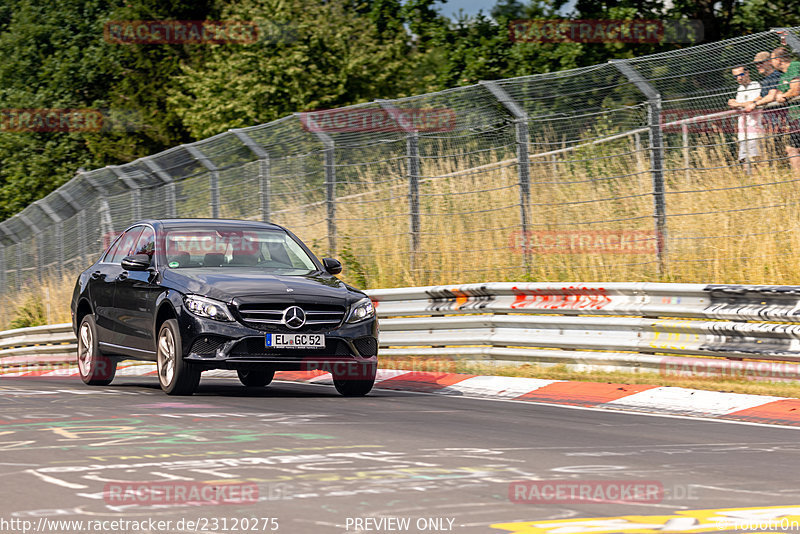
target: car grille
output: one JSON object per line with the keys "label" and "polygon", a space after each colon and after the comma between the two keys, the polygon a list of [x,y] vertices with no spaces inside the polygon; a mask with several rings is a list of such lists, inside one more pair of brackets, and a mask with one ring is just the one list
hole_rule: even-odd
{"label": "car grille", "polygon": [[341,324],[344,318],[345,310],[344,306],[312,303],[304,303],[296,304],[306,313],[306,323],[298,329],[290,329],[281,322],[285,310],[294,304],[280,303],[242,303],[236,309],[241,320],[245,325],[256,329],[274,332],[323,332],[335,329]]}
{"label": "car grille", "polygon": [[338,339],[327,339],[325,349],[278,349],[266,348],[264,337],[249,337],[241,340],[235,344],[231,351],[230,356],[240,358],[256,357],[261,358],[266,356],[278,359],[296,360],[300,361],[310,357],[331,356],[354,356],[346,342]]}

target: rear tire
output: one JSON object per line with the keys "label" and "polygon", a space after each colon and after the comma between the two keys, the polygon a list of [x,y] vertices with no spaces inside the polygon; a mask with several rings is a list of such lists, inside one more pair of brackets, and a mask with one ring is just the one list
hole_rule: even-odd
{"label": "rear tire", "polygon": [[78,338],[77,361],[80,376],[83,382],[89,385],[95,385],[104,386],[109,384],[113,381],[116,371],[116,360],[105,355],[100,351],[95,320],[92,314],[86,314],[79,325]]}
{"label": "rear tire", "polygon": [[341,395],[351,397],[367,395],[374,386],[377,370],[377,364],[371,364],[353,363],[348,365],[346,371],[333,374],[333,382],[336,389]]}
{"label": "rear tire", "polygon": [[263,387],[269,385],[273,379],[275,371],[273,370],[238,370],[237,374],[240,381],[244,386],[253,387]]}
{"label": "rear tire", "polygon": [[182,343],[177,320],[169,319],[162,324],[157,339],[157,370],[160,384],[163,391],[169,395],[192,395],[199,383],[201,373],[201,369],[183,360]]}

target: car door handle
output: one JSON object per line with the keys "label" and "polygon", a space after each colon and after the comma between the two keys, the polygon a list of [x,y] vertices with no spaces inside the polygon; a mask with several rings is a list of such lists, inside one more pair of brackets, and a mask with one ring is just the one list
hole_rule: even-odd
{"label": "car door handle", "polygon": [[126,271],[124,271],[118,275],[117,280],[124,280],[128,278],[128,272]]}
{"label": "car door handle", "polygon": [[103,276],[102,272],[98,270],[98,271],[93,272],[91,275],[91,279],[96,280],[102,277]]}

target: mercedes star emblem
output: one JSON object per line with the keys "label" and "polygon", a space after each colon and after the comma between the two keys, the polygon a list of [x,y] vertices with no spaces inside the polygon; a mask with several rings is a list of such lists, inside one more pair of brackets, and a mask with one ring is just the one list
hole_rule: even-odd
{"label": "mercedes star emblem", "polygon": [[306,314],[299,306],[291,306],[284,311],[282,321],[286,326],[293,329],[297,329],[303,326],[306,321]]}

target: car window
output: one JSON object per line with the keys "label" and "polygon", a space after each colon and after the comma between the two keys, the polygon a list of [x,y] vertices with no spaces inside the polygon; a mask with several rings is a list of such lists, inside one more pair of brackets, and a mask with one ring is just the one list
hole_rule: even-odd
{"label": "car window", "polygon": [[314,262],[298,243],[283,231],[247,228],[220,229],[200,228],[167,229],[165,240],[166,261],[170,268],[198,267],[242,267],[289,271],[298,270],[305,272],[317,270]]}
{"label": "car window", "polygon": [[112,255],[107,256],[106,261],[113,263],[120,263],[123,258],[129,255],[145,227],[143,226],[137,226],[129,230],[119,239],[119,243],[116,247]]}
{"label": "car window", "polygon": [[117,249],[120,245],[122,241],[121,236],[115,240],[105,253],[102,260],[104,262],[110,262],[114,255]]}
{"label": "car window", "polygon": [[138,239],[133,249],[132,254],[147,254],[150,258],[152,260],[155,250],[155,233],[153,229],[149,227],[145,227]]}

